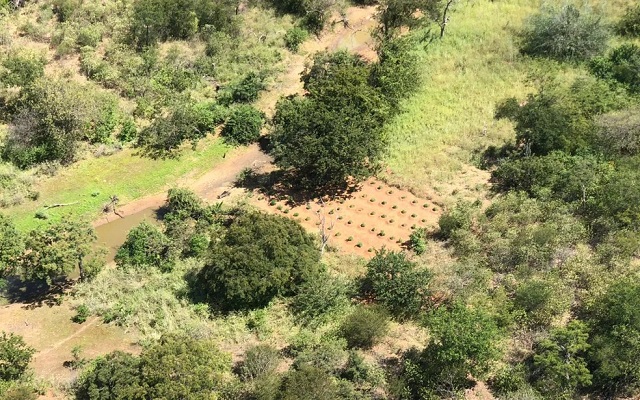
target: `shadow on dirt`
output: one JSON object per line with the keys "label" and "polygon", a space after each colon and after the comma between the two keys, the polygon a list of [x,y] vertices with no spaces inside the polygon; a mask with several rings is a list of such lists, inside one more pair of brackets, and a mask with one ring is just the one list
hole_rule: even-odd
{"label": "shadow on dirt", "polygon": [[0,289],[0,297],[4,298],[7,302],[12,304],[19,303],[23,304],[23,307],[27,309],[33,309],[44,306],[50,307],[61,304],[65,294],[74,284],[74,280],[60,280],[53,282],[49,285],[46,281],[23,281],[16,277],[9,277],[4,281],[4,285]]}
{"label": "shadow on dirt", "polygon": [[296,183],[296,177],[280,170],[266,172],[258,171],[248,168],[239,175],[235,183],[235,186],[251,191],[256,191],[268,197],[270,200],[281,201],[285,200],[288,206],[292,207],[310,202],[317,202],[339,200],[346,200],[353,197],[353,193],[357,191],[361,188],[361,184],[346,184],[343,186],[331,186],[315,189],[313,191],[301,190]]}

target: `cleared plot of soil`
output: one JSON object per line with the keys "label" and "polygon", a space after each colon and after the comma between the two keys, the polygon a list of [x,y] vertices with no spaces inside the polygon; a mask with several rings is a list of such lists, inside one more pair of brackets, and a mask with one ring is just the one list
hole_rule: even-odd
{"label": "cleared plot of soil", "polygon": [[[138,352],[138,347],[132,343],[136,341],[135,335],[115,326],[103,324],[98,318],[94,317],[81,324],[72,323],[71,318],[75,315],[75,311],[69,308],[67,304],[49,306],[45,305],[33,308],[27,306],[23,304],[16,303],[0,307],[0,331],[12,332],[24,337],[25,342],[36,350],[31,366],[34,370],[36,378],[56,383],[67,383],[76,376],[77,372],[65,367],[64,363],[73,360],[71,352],[74,347],[81,346],[81,357],[89,359],[117,350],[132,352]],[[56,398],[53,393],[49,393],[46,398]]]}
{"label": "cleared plot of soil", "polygon": [[273,199],[258,193],[253,196],[253,203],[260,209],[289,217],[299,222],[310,232],[320,232],[323,218],[326,233],[329,237],[328,246],[369,258],[375,254],[375,250],[385,247],[391,250],[401,250],[406,244],[413,230],[420,227],[431,228],[435,227],[442,212],[441,202],[436,197],[420,198],[407,191],[390,186],[376,179],[369,179],[361,185],[360,189],[352,193],[350,197],[328,201],[316,199],[305,204],[291,206],[287,201]]}

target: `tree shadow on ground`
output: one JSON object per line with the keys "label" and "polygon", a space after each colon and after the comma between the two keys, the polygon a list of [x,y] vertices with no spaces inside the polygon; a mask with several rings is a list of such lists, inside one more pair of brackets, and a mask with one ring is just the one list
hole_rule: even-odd
{"label": "tree shadow on ground", "polygon": [[346,183],[340,186],[330,186],[319,188],[312,190],[301,189],[296,185],[297,179],[294,175],[281,170],[266,172],[261,172],[248,168],[241,173],[235,182],[235,186],[246,189],[250,191],[256,191],[266,196],[272,200],[281,201],[286,201],[287,205],[293,207],[313,201],[318,202],[340,200],[346,200],[353,197],[353,193],[357,191],[361,188],[361,184],[353,182]]}
{"label": "tree shadow on ground", "polygon": [[61,304],[64,295],[74,284],[74,280],[64,279],[58,280],[53,282],[49,285],[45,280],[29,281],[24,281],[16,277],[10,277],[5,280],[5,284],[0,291],[0,295],[12,304],[18,303],[22,303],[26,309],[33,309],[44,306],[52,307]]}

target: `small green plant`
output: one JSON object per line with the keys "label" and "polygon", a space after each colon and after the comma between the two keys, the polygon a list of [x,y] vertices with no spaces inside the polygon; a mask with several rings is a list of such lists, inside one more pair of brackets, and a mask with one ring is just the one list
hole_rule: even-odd
{"label": "small green plant", "polygon": [[389,239],[390,241],[394,241],[395,237],[394,236],[390,236]]}
{"label": "small green plant", "polygon": [[269,203],[270,206],[275,206],[277,202],[275,201],[277,200],[272,199]]}
{"label": "small green plant", "polygon": [[423,223],[426,223],[426,219],[422,218],[424,219],[421,219],[422,224]]}
{"label": "small green plant", "polygon": [[406,195],[404,195],[400,197],[402,198],[400,199],[404,199],[402,200],[406,199]]}
{"label": "small green plant", "polygon": [[426,202],[424,205],[423,203],[423,208],[428,208],[429,206],[428,202],[427,204]]}
{"label": "small green plant", "polygon": [[411,216],[412,218],[416,218],[418,216],[414,213],[412,213]]}
{"label": "small green plant", "polygon": [[369,214],[370,216],[374,216],[375,214],[374,210],[373,212],[372,210]]}
{"label": "small green plant", "polygon": [[281,205],[279,205],[275,208],[280,211],[283,209],[283,206]]}
{"label": "small green plant", "polygon": [[353,236],[349,236],[347,239],[347,242],[350,242],[354,240]]}
{"label": "small green plant", "polygon": [[437,207],[433,207],[432,210],[432,211],[436,212],[434,211],[437,211]]}
{"label": "small green plant", "polygon": [[375,250],[373,248],[369,248],[367,251],[370,253],[371,253]]}
{"label": "small green plant", "polygon": [[293,214],[293,217],[298,217],[299,216],[299,212],[298,214],[297,212]]}
{"label": "small green plant", "polygon": [[341,236],[341,233],[340,232],[336,232],[334,236],[337,237]]}
{"label": "small green plant", "polygon": [[388,194],[392,195],[390,194],[393,194],[393,190],[389,190],[388,193]]}
{"label": "small green plant", "polygon": [[386,201],[382,201],[381,203],[382,205],[386,205],[388,203]]}
{"label": "small green plant", "polygon": [[393,205],[392,208],[392,209],[396,209],[399,207],[397,205]]}
{"label": "small green plant", "polygon": [[427,232],[425,228],[420,228],[412,232],[409,239],[409,247],[418,255],[423,254],[426,250],[426,244]]}
{"label": "small green plant", "polygon": [[370,198],[370,200],[368,200],[372,203],[376,201],[375,198]]}
{"label": "small green plant", "polygon": [[406,214],[406,210],[401,210],[401,214]]}
{"label": "small green plant", "polygon": [[383,231],[385,230],[381,230],[378,234],[378,236],[383,237],[387,234]]}
{"label": "small green plant", "polygon": [[381,190],[382,188],[382,186],[379,186],[378,185],[377,190]]}
{"label": "small green plant", "polygon": [[338,216],[337,219],[339,220],[341,220],[345,217],[341,216]]}
{"label": "small green plant", "polygon": [[352,220],[348,220],[347,223],[349,225],[353,224],[352,223]]}
{"label": "small green plant", "polygon": [[304,217],[306,218],[303,220],[308,221],[310,220],[310,217]]}
{"label": "small green plant", "polygon": [[366,226],[365,223],[361,223],[360,226],[360,227],[364,228]]}
{"label": "small green plant", "polygon": [[354,208],[354,206],[355,205],[351,204],[350,203],[349,208]]}
{"label": "small green plant", "polygon": [[335,212],[332,208],[328,213],[329,215],[333,215]]}
{"label": "small green plant", "polygon": [[308,36],[308,32],[304,29],[300,27],[293,27],[286,32],[284,36],[284,40],[286,48],[293,52],[297,52],[301,44],[306,40]]}
{"label": "small green plant", "polygon": [[310,204],[306,204],[306,209],[309,210],[311,209],[311,205]]}
{"label": "small green plant", "polygon": [[363,243],[362,242],[358,242],[356,245],[356,247],[361,248],[363,247]]}
{"label": "small green plant", "polygon": [[371,232],[375,232],[376,230],[376,228],[374,227],[370,229]]}
{"label": "small green plant", "polygon": [[85,304],[80,304],[76,309],[76,314],[72,317],[72,321],[79,324],[83,323],[86,321],[90,314],[90,310],[89,309]]}
{"label": "small green plant", "polygon": [[385,219],[387,217],[386,214],[382,214],[381,217],[381,218]]}
{"label": "small green plant", "polygon": [[415,200],[411,200],[413,201],[410,203],[415,204],[417,203],[417,200],[413,199]]}
{"label": "small green plant", "polygon": [[35,218],[43,220],[45,220],[49,218],[48,214],[43,210],[38,210],[35,214]]}
{"label": "small green plant", "polygon": [[285,214],[287,214],[291,211],[289,209],[285,209],[283,212]]}

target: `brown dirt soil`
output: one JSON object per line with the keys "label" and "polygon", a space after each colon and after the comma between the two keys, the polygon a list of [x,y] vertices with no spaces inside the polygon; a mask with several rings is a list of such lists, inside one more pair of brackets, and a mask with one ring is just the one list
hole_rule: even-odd
{"label": "brown dirt soil", "polygon": [[31,365],[35,372],[37,378],[57,383],[68,382],[76,376],[77,372],[63,366],[63,362],[72,360],[71,351],[76,345],[82,348],[81,356],[90,359],[117,350],[137,352],[139,348],[133,343],[137,340],[135,333],[130,332],[126,333],[118,327],[104,324],[97,318],[92,318],[81,324],[72,323],[71,319],[76,313],[66,304],[31,308],[19,303],[15,303],[0,307],[0,331],[12,332],[22,336],[27,344],[35,349],[36,353]]}
{"label": "brown dirt soil", "polygon": [[292,206],[284,200],[277,200],[258,193],[253,196],[252,202],[257,208],[289,217],[297,221],[310,231],[320,232],[321,220],[324,215],[326,231],[330,236],[328,246],[369,258],[375,254],[375,250],[385,247],[391,250],[401,250],[413,230],[418,227],[431,228],[435,227],[442,210],[439,199],[433,197],[425,199],[420,198],[407,191],[392,187],[379,180],[372,178],[363,183],[359,189],[346,198],[328,201],[316,199],[305,204]]}

